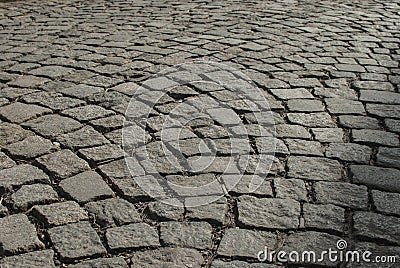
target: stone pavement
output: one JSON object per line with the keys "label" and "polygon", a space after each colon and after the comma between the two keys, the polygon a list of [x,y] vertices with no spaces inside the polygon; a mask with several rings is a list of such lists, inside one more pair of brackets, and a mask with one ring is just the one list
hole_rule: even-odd
{"label": "stone pavement", "polygon": [[[400,6],[398,1],[371,0],[359,1],[167,1],[79,1],[71,0],[0,2],[0,267],[286,267],[288,263],[258,263],[257,253],[267,247],[271,250],[334,250],[339,239],[347,240],[348,249],[368,249],[377,255],[400,256],[400,67]],[[256,193],[248,193],[245,179],[224,198],[206,206],[191,208],[172,207],[153,200],[140,191],[126,168],[121,147],[121,132],[126,108],[135,88],[152,75],[167,66],[202,59],[221,62],[243,71],[264,91],[274,115],[277,140],[276,158],[271,173]],[[174,93],[156,108],[147,125],[149,144],[159,137],[163,114],[167,114],[175,102],[199,92],[199,88],[185,88]],[[213,122],[196,122],[187,134],[185,156],[199,154],[193,148],[199,136],[207,136],[223,143],[226,136]],[[190,177],[178,176],[163,163],[169,179],[191,183],[213,179],[218,170]],[[397,267],[392,264],[359,264],[336,261],[319,264],[332,267]],[[227,100],[231,97],[226,91],[211,88],[208,95]],[[252,118],[241,111],[243,117],[251,129]],[[252,133],[257,153],[257,133]],[[300,260],[292,265],[303,266]]]}

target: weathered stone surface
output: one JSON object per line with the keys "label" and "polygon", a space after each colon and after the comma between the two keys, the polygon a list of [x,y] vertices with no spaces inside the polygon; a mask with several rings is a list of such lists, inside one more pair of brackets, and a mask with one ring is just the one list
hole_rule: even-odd
{"label": "weathered stone surface", "polygon": [[[271,185],[271,181],[264,179],[260,176],[256,175],[243,175],[240,179],[238,183],[232,188],[231,192],[237,194],[253,194],[265,196],[273,196],[273,191]],[[250,192],[250,188],[248,187],[252,184],[250,184],[253,180],[254,179],[258,182],[262,182],[262,183],[254,192]]]}
{"label": "weathered stone surface", "polygon": [[302,113],[289,113],[287,114],[288,120],[292,123],[301,125],[307,127],[335,127],[336,125],[329,114],[324,112],[321,112],[317,113],[308,113],[310,114]]}
{"label": "weathered stone surface", "polygon": [[[364,252],[368,251],[372,253],[370,260],[374,260],[375,257],[380,256],[395,256],[395,261],[396,263],[400,257],[400,247],[396,246],[383,246],[368,242],[360,242],[355,244],[355,250],[360,252]],[[380,263],[374,262],[367,262],[362,260],[359,262],[351,263],[348,267],[369,268],[388,268],[393,267],[394,261],[389,261],[389,257],[387,257],[387,263],[379,262]]]}
{"label": "weathered stone surface", "polygon": [[366,164],[369,163],[372,154],[372,150],[369,146],[360,145],[352,143],[331,143],[326,150],[326,156],[330,158],[334,158],[345,161],[349,161]]}
{"label": "weathered stone surface", "polygon": [[97,224],[103,227],[121,225],[129,223],[141,222],[140,214],[137,211],[134,205],[123,199],[117,198],[113,198],[94,202],[86,203],[85,208],[95,219]]}
{"label": "weathered stone surface", "polygon": [[95,105],[86,105],[88,106],[83,106],[69,109],[62,111],[62,114],[73,118],[79,121],[83,122],[92,120],[104,117],[115,114],[115,112],[107,110],[102,107]]}
{"label": "weathered stone surface", "polygon": [[127,268],[129,267],[126,261],[121,257],[114,257],[112,258],[101,258],[93,260],[84,261],[78,264],[68,266],[68,267],[79,268],[93,268],[102,267],[123,268]]}
{"label": "weathered stone surface", "polygon": [[293,199],[299,201],[307,201],[307,189],[306,189],[304,181],[297,179],[293,179],[277,178],[275,179],[274,180],[274,186],[277,198],[284,198]]}
{"label": "weathered stone surface", "polygon": [[13,86],[21,87],[26,88],[33,88],[41,85],[49,81],[48,79],[34,76],[28,75],[23,75],[8,83],[8,85]]}
{"label": "weathered stone surface", "polygon": [[204,261],[202,255],[197,251],[193,249],[179,248],[162,248],[156,250],[138,251],[134,253],[131,259],[132,265],[134,267],[152,268],[165,267],[187,267],[200,268]]}
{"label": "weathered stone surface", "polygon": [[90,225],[88,222],[78,222],[52,228],[48,231],[51,241],[63,261],[69,262],[78,259],[95,256],[106,253],[106,249],[104,247],[101,243],[100,239],[96,232]]}
{"label": "weathered stone surface", "polygon": [[288,100],[287,104],[289,111],[302,112],[320,112],[324,111],[324,106],[321,101],[317,100],[299,99],[291,99],[289,100]]}
{"label": "weathered stone surface", "polygon": [[173,206],[156,201],[157,202],[153,202],[149,203],[146,209],[147,212],[152,219],[161,220],[178,220],[182,218],[184,213],[184,208],[182,207]]}
{"label": "weathered stone surface", "polygon": [[311,130],[313,134],[315,137],[315,139],[321,142],[334,142],[338,143],[339,142],[343,142],[343,137],[344,133],[342,129],[340,128],[312,128]]}
{"label": "weathered stone surface", "polygon": [[310,138],[310,134],[309,133],[304,127],[300,126],[283,124],[281,124],[276,126],[276,135],[277,137],[288,138],[301,138],[306,139]]}
{"label": "weathered stone surface", "polygon": [[83,126],[77,121],[73,119],[56,115],[45,115],[35,119],[31,120],[27,122],[23,123],[23,125],[31,129],[39,134],[48,138],[53,138],[59,135],[76,130]]}
{"label": "weathered stone surface", "polygon": [[325,101],[326,102],[328,111],[332,113],[333,114],[365,114],[365,110],[363,104],[361,103],[362,102],[343,99],[335,98],[326,98]]}
{"label": "weathered stone surface", "polygon": [[18,125],[4,122],[0,123],[0,146],[2,146],[16,142],[22,140],[31,135],[33,135],[33,133],[24,129]]}
{"label": "weathered stone surface", "polygon": [[272,233],[261,231],[242,229],[235,228],[233,229],[227,229],[224,234],[221,241],[217,252],[219,256],[234,257],[245,257],[253,259],[257,259],[257,253],[262,250],[266,247],[271,250],[275,250],[276,235]]}
{"label": "weathered stone surface", "polygon": [[10,168],[16,165],[16,163],[10,158],[5,154],[2,152],[0,152],[0,170]]}
{"label": "weathered stone surface", "polygon": [[279,99],[285,100],[292,99],[312,99],[314,98],[312,94],[306,89],[304,88],[289,89],[283,88],[279,88],[281,89],[270,89],[272,94],[278,98]]}
{"label": "weathered stone surface", "polygon": [[160,235],[160,240],[163,245],[178,247],[192,248],[201,249],[199,250],[211,248],[212,244],[212,228],[210,224],[206,222],[167,222],[161,224]]}
{"label": "weathered stone surface", "polygon": [[[321,256],[321,252],[331,248],[334,250],[336,247],[337,241],[341,239],[340,237],[328,234],[311,231],[307,231],[305,232],[300,232],[289,235],[286,239],[283,246],[282,250],[286,252],[296,251],[297,252],[314,251],[316,256]],[[330,262],[328,258],[323,260],[322,264],[334,267],[338,262]],[[290,263],[303,263],[300,258],[293,262],[288,259]],[[316,263],[316,261],[310,261],[313,263]],[[310,259],[312,260],[312,254]]]}
{"label": "weathered stone surface", "polygon": [[152,246],[160,246],[158,234],[156,229],[145,223],[134,223],[132,224],[126,225],[119,227],[115,227],[107,229],[106,234],[107,243],[111,250],[114,250],[147,247]]}
{"label": "weathered stone surface", "polygon": [[79,203],[83,203],[113,196],[113,192],[101,177],[99,174],[93,171],[87,171],[66,179],[65,179],[60,182],[59,187],[72,198]]}
{"label": "weathered stone surface", "polygon": [[190,207],[186,208],[186,217],[187,219],[196,220],[201,220],[208,221],[212,223],[224,223],[225,221],[225,215],[228,208],[227,202],[226,198],[222,198],[212,203],[206,205],[194,207]]}
{"label": "weathered stone surface", "polygon": [[49,249],[48,250],[44,250],[32,252],[14,256],[4,258],[4,259],[0,260],[0,266],[6,268],[16,268],[31,267],[52,268],[56,267],[53,260],[54,256],[54,251]]}
{"label": "weathered stone surface", "polygon": [[32,208],[33,215],[46,225],[51,227],[56,226],[77,222],[83,220],[87,220],[88,216],[87,212],[79,206],[76,202],[72,201],[65,201],[65,202],[49,204],[50,205],[37,205]]}
{"label": "weathered stone surface", "polygon": [[342,232],[344,227],[345,221],[345,209],[340,207],[328,204],[326,205],[321,205],[305,203],[303,206],[305,226],[307,228],[313,228],[325,230],[331,230],[339,232]]}
{"label": "weathered stone surface", "polygon": [[352,137],[354,142],[369,144],[374,144],[390,146],[398,146],[399,144],[399,136],[396,134],[388,132],[376,130],[360,129],[361,130],[354,129],[356,130],[352,130]]}
{"label": "weathered stone surface", "polygon": [[16,103],[8,104],[10,105],[0,107],[0,117],[3,117],[13,123],[21,123],[28,120],[47,113],[51,113],[51,110],[46,108],[35,105],[30,105],[18,102],[14,102]]}
{"label": "weathered stone surface", "polygon": [[62,150],[51,154],[45,155],[37,159],[37,162],[41,165],[52,174],[56,177],[62,179],[69,177],[81,172],[89,169],[89,165],[82,159],[76,156],[72,151],[68,150]]}
{"label": "weathered stone surface", "polygon": [[386,119],[385,122],[386,127],[387,125],[388,130],[398,133],[400,133],[400,120],[390,119]]}
{"label": "weathered stone surface", "polygon": [[53,151],[57,150],[57,146],[52,143],[51,141],[38,136],[29,136],[23,140],[9,145],[4,148],[12,156],[18,158],[29,159],[37,157],[46,154],[50,153]]}
{"label": "weathered stone surface", "polygon": [[117,145],[111,144],[108,144],[100,146],[81,149],[79,151],[79,155],[83,157],[86,160],[93,163],[97,163],[111,160],[118,159],[123,157],[123,152],[121,148]]}
{"label": "weathered stone surface", "polygon": [[22,164],[6,169],[0,170],[0,191],[5,189],[9,189],[13,186],[19,186],[24,184],[37,182],[38,183],[42,182],[46,183],[50,182],[48,176],[41,170],[31,165],[27,164]]}
{"label": "weathered stone surface", "polygon": [[361,90],[360,93],[360,100],[363,101],[380,103],[389,104],[400,104],[400,95],[399,93],[389,92],[385,92],[373,90]]}
{"label": "weathered stone surface", "polygon": [[381,117],[388,118],[399,118],[400,116],[400,109],[399,105],[379,104],[371,104],[367,103],[366,105],[366,109],[369,114]]}
{"label": "weathered stone surface", "polygon": [[331,204],[348,207],[355,208],[364,208],[364,209],[368,207],[368,196],[367,187],[348,183],[338,182],[318,182],[314,184],[315,195],[317,203],[327,204]]}
{"label": "weathered stone surface", "polygon": [[373,190],[371,191],[372,195],[372,198],[377,211],[385,213],[390,214],[400,215],[400,194],[396,193],[382,192],[383,191]]}
{"label": "weathered stone surface", "polygon": [[45,92],[41,91],[43,92],[35,92],[31,94],[22,96],[22,100],[23,100],[28,103],[34,103],[32,104],[42,105],[55,111],[58,111],[78,106],[83,105],[85,102],[81,100],[73,98],[65,97],[61,94],[54,92]]}
{"label": "weathered stone surface", "polygon": [[238,209],[239,215],[238,219],[240,224],[255,227],[267,228],[284,229],[294,229],[298,227],[299,223],[298,218],[300,214],[300,204],[296,201],[289,199],[275,199],[259,198],[248,196],[243,196],[238,199]]}
{"label": "weathered stone surface", "polygon": [[0,255],[12,255],[44,248],[44,244],[38,239],[35,227],[29,220],[27,216],[23,214],[14,214],[0,219]]}
{"label": "weathered stone surface", "polygon": [[392,84],[388,82],[369,81],[354,81],[353,84],[354,87],[361,90],[371,90],[390,91],[394,91],[394,88]]}
{"label": "weathered stone surface", "polygon": [[361,237],[366,237],[372,239],[382,239],[400,245],[400,229],[395,227],[400,225],[400,219],[396,217],[383,215],[371,212],[356,212],[353,217],[354,223],[354,229],[356,236]]}
{"label": "weathered stone surface", "polygon": [[400,148],[395,148],[379,147],[378,152],[376,157],[376,161],[377,165],[382,166],[398,168],[400,168]]}
{"label": "weathered stone surface", "polygon": [[340,180],[342,167],[338,161],[324,158],[316,157],[290,156],[287,163],[288,169],[288,176],[291,177],[309,180],[315,180],[336,181]]}
{"label": "weathered stone surface", "polygon": [[66,75],[67,74],[72,72],[72,69],[60,66],[42,66],[44,67],[40,67],[29,72],[29,74],[31,74],[39,76],[44,76],[50,78],[58,78]]}
{"label": "weathered stone surface", "polygon": [[319,156],[323,156],[323,151],[322,147],[320,143],[316,141],[309,141],[297,139],[286,139],[285,142],[288,146],[291,155],[306,155]]}
{"label": "weathered stone surface", "polygon": [[242,261],[228,261],[214,260],[211,264],[211,268],[240,268],[244,267],[251,268],[277,268],[282,267],[277,265],[265,263],[249,263]]}
{"label": "weathered stone surface", "polygon": [[350,165],[350,172],[353,178],[353,182],[356,183],[366,185],[377,189],[389,191],[400,192],[400,187],[399,183],[400,177],[400,171],[396,169],[390,168],[385,168],[363,165]]}
{"label": "weathered stone surface", "polygon": [[58,136],[56,139],[59,142],[64,146],[69,148],[75,150],[82,148],[101,145],[109,143],[109,142],[105,137],[90,126],[84,126],[84,127],[74,132],[69,133]]}
{"label": "weathered stone surface", "polygon": [[125,117],[121,115],[113,115],[111,116],[94,120],[90,121],[89,124],[99,131],[104,132],[111,131],[120,128],[122,128],[124,120]]}
{"label": "weathered stone surface", "polygon": [[58,195],[55,191],[50,185],[40,184],[34,184],[32,185],[24,185],[18,190],[13,194],[11,195],[11,199],[13,203],[14,208],[18,210],[27,210],[31,206],[37,204],[42,204],[54,202],[58,200]]}
{"label": "weathered stone surface", "polygon": [[340,115],[339,117],[339,121],[342,126],[355,129],[380,129],[379,122],[376,118],[366,116],[348,115]]}

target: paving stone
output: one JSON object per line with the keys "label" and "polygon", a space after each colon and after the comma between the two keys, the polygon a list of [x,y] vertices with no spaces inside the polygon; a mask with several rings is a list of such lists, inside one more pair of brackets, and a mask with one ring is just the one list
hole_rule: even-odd
{"label": "paving stone", "polygon": [[147,213],[149,214],[150,218],[157,220],[178,220],[182,218],[184,213],[184,208],[180,207],[173,206],[156,201],[157,202],[153,202],[149,203],[146,209]]}
{"label": "paving stone", "polygon": [[307,127],[335,127],[336,125],[329,114],[324,112],[319,112],[321,113],[312,113],[308,114],[302,113],[289,113],[287,114],[288,120],[292,123],[301,125]]}
{"label": "paving stone", "polygon": [[299,99],[289,99],[287,103],[287,108],[288,106],[289,111],[300,112],[320,112],[324,111],[324,106],[321,101],[317,100]]}
{"label": "paving stone", "polygon": [[81,149],[79,151],[79,155],[83,158],[89,162],[96,163],[113,160],[121,158],[124,156],[122,149],[117,145],[111,144],[108,144],[100,146]]}
{"label": "paving stone", "polygon": [[31,129],[35,132],[39,133],[39,134],[48,138],[53,138],[59,135],[76,130],[83,126],[77,121],[73,119],[56,115],[45,115],[35,119],[31,120],[27,122],[23,123],[23,125]]}
{"label": "paving stone", "polygon": [[57,89],[57,92],[73,97],[78,98],[85,98],[90,96],[94,94],[103,92],[103,89],[100,87],[87,85],[85,84],[77,84],[79,85],[75,85],[68,87],[64,87]]}
{"label": "paving stone", "polygon": [[367,103],[366,105],[366,109],[369,114],[381,117],[388,118],[400,118],[400,105],[378,104]]}
{"label": "paving stone", "polygon": [[0,266],[6,268],[36,267],[49,268],[54,268],[56,267],[53,260],[54,256],[54,251],[50,249],[45,250],[37,251],[18,255],[14,256],[6,257],[0,261]]}
{"label": "paving stone", "polygon": [[70,262],[77,259],[82,259],[84,258],[98,256],[106,253],[106,249],[104,247],[101,243],[100,239],[96,232],[90,225],[88,222],[78,222],[52,228],[48,230],[49,237],[61,259],[67,262]]}
{"label": "paving stone", "polygon": [[123,268],[127,268],[129,267],[126,261],[121,257],[114,257],[110,258],[101,258],[93,260],[84,261],[80,263],[73,265],[68,266],[68,267],[79,268],[89,268],[104,267]]}
{"label": "paving stone", "polygon": [[83,203],[103,198],[110,197],[113,195],[113,191],[109,187],[103,180],[100,175],[93,171],[86,171],[84,172],[69,178],[65,179],[60,182],[59,187],[72,198],[79,203]]}
{"label": "paving stone", "polygon": [[[273,191],[271,185],[271,181],[269,181],[258,175],[243,175],[237,184],[230,190],[232,193],[240,195],[245,194],[253,194],[263,196],[273,196]],[[261,185],[253,192],[250,192],[250,190],[249,186],[250,186],[253,179],[257,181],[263,181]]]}
{"label": "paving stone", "polygon": [[239,197],[238,204],[239,217],[238,218],[240,224],[255,227],[282,229],[292,229],[297,228],[299,224],[300,204],[296,201],[289,199],[275,199],[259,198],[248,196]]}
{"label": "paving stone", "polygon": [[390,104],[400,104],[400,94],[398,93],[390,92],[386,92],[375,90],[360,90],[360,98],[358,98],[362,101],[379,103]]}
{"label": "paving stone", "polygon": [[160,235],[160,240],[163,245],[178,247],[191,248],[196,248],[201,250],[211,248],[212,244],[212,228],[210,224],[205,222],[167,222],[161,224]]}
{"label": "paving stone", "polygon": [[307,189],[306,189],[304,181],[296,179],[291,179],[277,178],[273,181],[277,199],[278,198],[281,198],[286,199],[284,198],[293,199],[299,201],[306,201],[308,200],[307,195]]}
{"label": "paving stone", "polygon": [[59,78],[68,74],[72,72],[72,69],[60,66],[42,66],[44,67],[40,67],[29,72],[29,74],[31,74],[39,76],[44,76],[52,79],[57,78]]}
{"label": "paving stone", "polygon": [[76,131],[61,135],[56,137],[56,140],[60,143],[65,147],[75,150],[87,147],[103,145],[109,143],[109,142],[105,137],[90,126],[84,126],[84,127]]}
{"label": "paving stone", "polygon": [[8,85],[13,86],[15,86],[25,88],[34,88],[38,86],[42,85],[49,81],[48,79],[40,77],[29,75],[23,75],[8,83]]}
{"label": "paving stone", "polygon": [[131,261],[133,267],[153,268],[164,267],[187,267],[200,268],[204,261],[202,254],[197,251],[193,249],[181,248],[161,248],[156,250],[136,251],[132,256]]}
{"label": "paving stone", "polygon": [[271,93],[276,97],[279,99],[283,100],[296,99],[313,99],[314,97],[307,89],[303,88],[288,89],[284,88],[279,88],[277,89],[270,89]]}
{"label": "paving stone", "polygon": [[306,87],[306,88],[310,87],[311,88],[316,87],[320,87],[323,85],[317,80],[319,79],[313,78],[300,78],[302,79],[297,79],[291,80],[290,79],[289,84],[294,87]]}
{"label": "paving stone", "polygon": [[326,150],[326,156],[330,158],[335,158],[340,160],[368,164],[371,158],[372,154],[372,150],[369,146],[360,145],[352,143],[331,143]]}
{"label": "paving stone", "polygon": [[339,70],[341,71],[352,72],[362,73],[366,71],[361,65],[353,64],[335,64],[335,67]]}
{"label": "paving stone", "polygon": [[290,153],[290,154],[295,155],[300,154],[298,155],[302,155],[323,156],[323,149],[320,143],[316,141],[309,141],[297,139],[286,139],[285,142],[288,146]]}
{"label": "paving stone", "polygon": [[374,188],[383,190],[390,191],[400,192],[399,180],[400,176],[400,171],[396,169],[390,168],[385,168],[363,165],[350,165],[350,173],[352,174],[354,183],[358,183],[373,187]]}
{"label": "paving stone", "polygon": [[9,145],[4,148],[9,154],[15,158],[30,159],[46,154],[50,153],[57,150],[57,146],[53,144],[50,140],[45,139],[39,136],[29,136],[23,140]]}
{"label": "paving stone", "polygon": [[32,185],[24,185],[18,190],[15,193],[11,195],[11,199],[13,203],[14,208],[18,210],[27,210],[31,206],[37,204],[41,204],[54,202],[58,200],[58,194],[53,189],[50,185],[40,184],[34,184]]}
{"label": "paving stone", "polygon": [[398,146],[399,144],[399,136],[396,134],[383,131],[376,130],[360,129],[361,130],[356,129],[352,131],[352,137],[354,142],[364,143],[367,144],[376,144],[390,146]]}
{"label": "paving stone", "polygon": [[226,198],[222,198],[212,203],[206,205],[194,207],[187,207],[186,210],[186,218],[190,220],[202,220],[207,221],[213,223],[224,223],[225,221],[225,215],[228,208],[227,202]]}
{"label": "paving stone", "polygon": [[371,90],[390,91],[394,91],[394,88],[392,84],[388,82],[370,81],[355,81],[354,80],[353,85],[356,89],[363,90]]}
{"label": "paving stone", "polygon": [[50,182],[49,177],[41,170],[31,165],[27,164],[22,164],[6,169],[0,170],[0,192],[5,189],[9,189],[13,186],[20,186],[24,184],[33,183],[46,183]]}
{"label": "paving stone", "polygon": [[400,205],[399,200],[400,194],[384,192],[376,190],[372,190],[371,192],[372,194],[372,198],[377,211],[385,213],[390,214],[400,215]]}
{"label": "paving stone", "polygon": [[2,122],[4,123],[0,123],[0,146],[4,146],[8,144],[16,142],[22,140],[31,135],[33,135],[33,133],[27,130],[26,130],[19,126],[14,124],[8,123]]}
{"label": "paving stone", "polygon": [[326,98],[325,101],[326,102],[328,111],[333,114],[365,114],[365,110],[363,104],[361,103],[362,102],[343,99],[335,98]]}
{"label": "paving stone", "polygon": [[348,183],[340,182],[315,182],[314,187],[316,202],[320,204],[331,204],[353,208],[359,208],[364,209],[368,207],[368,196],[367,187]]}
{"label": "paving stone", "polygon": [[364,237],[376,240],[379,239],[385,240],[394,243],[398,245],[399,243],[400,230],[398,228],[394,228],[395,226],[399,226],[400,222],[399,218],[391,216],[386,216],[379,214],[371,212],[361,212],[355,212],[353,217],[354,223],[354,227],[355,235],[359,237]]}
{"label": "paving stone", "polygon": [[298,138],[309,139],[311,136],[307,130],[304,127],[295,125],[294,125],[281,124],[276,126],[276,136],[279,138]]}
{"label": "paving stone", "polygon": [[0,153],[0,170],[10,168],[15,166],[17,164],[14,161],[5,154],[1,152]]}
{"label": "paving stone", "polygon": [[343,142],[343,137],[344,133],[342,129],[340,128],[312,128],[311,130],[316,140],[320,141],[321,142],[334,142],[338,143],[339,142]]}
{"label": "paving stone", "polygon": [[389,131],[391,131],[395,132],[400,133],[400,120],[388,119],[385,120],[385,125],[386,125]]}
{"label": "paving stone", "polygon": [[85,208],[90,214],[94,216],[96,223],[103,227],[121,225],[129,223],[140,222],[141,220],[140,215],[137,211],[134,205],[130,203],[123,199],[118,198],[108,199],[95,202],[86,203]]}
{"label": "paving stone", "polygon": [[338,206],[333,205],[329,204],[325,205],[321,205],[305,203],[303,206],[304,219],[306,228],[310,228],[324,230],[330,230],[338,232],[342,232],[344,228],[345,220],[345,209]]}
{"label": "paving stone", "polygon": [[44,244],[38,239],[35,227],[29,220],[27,216],[23,214],[14,214],[0,219],[0,251],[1,255],[12,255],[32,251],[39,249],[44,248]]}
{"label": "paving stone", "polygon": [[90,121],[89,124],[99,131],[104,132],[106,132],[114,130],[123,127],[123,124],[125,117],[121,115],[115,115],[104,118],[102,118]]}
{"label": "paving stone", "polygon": [[378,147],[378,152],[376,156],[376,164],[380,166],[383,166],[396,168],[400,168],[400,148],[396,148]]}
{"label": "paving stone", "polygon": [[87,106],[83,106],[69,109],[62,111],[62,114],[73,118],[79,121],[83,122],[92,120],[112,115],[116,114],[115,113],[115,112],[108,110],[107,110],[102,107],[95,105],[85,105]]}
{"label": "paving stone", "polygon": [[[294,251],[299,252],[311,251],[315,252],[315,256],[321,256],[321,252],[326,250],[330,248],[335,250],[336,248],[337,241],[341,239],[340,237],[324,233],[310,231],[304,232],[299,232],[289,235],[286,239],[282,250],[286,252],[290,252]],[[324,259],[324,261],[320,262],[322,265],[334,267],[337,265],[338,261],[330,262],[329,259]],[[289,263],[303,263],[300,255],[298,261],[291,261],[288,259]],[[316,263],[316,261],[312,261],[311,263]],[[311,261],[312,259],[312,255],[310,255]],[[307,256],[304,257],[307,258]],[[296,258],[293,259],[296,260]]]}
{"label": "paving stone", "polygon": [[342,167],[338,161],[324,158],[316,157],[290,156],[287,162],[288,172],[288,176],[290,177],[309,180],[314,180],[337,181],[341,179]]}
{"label": "paving stone", "polygon": [[341,125],[348,128],[363,129],[380,129],[379,122],[376,118],[364,116],[343,115],[342,115],[340,116],[339,117],[339,121]]}
{"label": "paving stone", "polygon": [[88,216],[87,212],[80,207],[76,202],[72,201],[65,201],[65,202],[49,204],[50,205],[37,205],[32,208],[33,215],[46,225],[51,227],[56,226],[63,225],[76,222],[83,220],[88,220]]}
{"label": "paving stone", "polygon": [[24,102],[42,105],[55,111],[58,111],[74,107],[83,105],[85,103],[84,101],[73,98],[65,97],[61,94],[54,92],[46,92],[42,91],[40,92],[36,92],[31,94],[25,95],[21,98]]}
{"label": "paving stone", "polygon": [[[110,178],[116,178],[120,179],[125,178],[130,178],[131,176],[130,172],[126,163],[124,159],[120,159],[120,160],[113,161],[109,163],[99,166],[99,170],[102,171],[100,172]],[[140,170],[142,171],[138,171],[138,174],[143,175],[145,174],[144,170]]]}
{"label": "paving stone", "polygon": [[5,98],[0,98],[0,106],[6,106],[4,105],[9,104],[9,100]]}
{"label": "paving stone", "polygon": [[262,250],[266,247],[271,250],[275,249],[276,238],[275,234],[263,231],[250,230],[244,229],[232,228],[234,229],[227,229],[224,234],[218,248],[217,254],[221,256],[232,257],[243,257],[255,259],[257,258],[257,253]]}
{"label": "paving stone", "polygon": [[115,227],[107,229],[106,234],[107,244],[111,250],[118,250],[143,247],[160,246],[158,234],[156,229],[145,223],[135,223],[126,225],[119,227]]}
{"label": "paving stone", "polygon": [[35,160],[41,165],[49,172],[57,178],[64,179],[89,169],[89,165],[82,159],[76,156],[72,151],[68,150],[62,150],[46,155],[42,156]]}
{"label": "paving stone", "polygon": [[9,104],[10,105],[0,107],[0,117],[3,117],[13,123],[20,123],[47,113],[53,112],[49,109],[35,105],[30,104],[26,104],[18,102],[16,102]]}

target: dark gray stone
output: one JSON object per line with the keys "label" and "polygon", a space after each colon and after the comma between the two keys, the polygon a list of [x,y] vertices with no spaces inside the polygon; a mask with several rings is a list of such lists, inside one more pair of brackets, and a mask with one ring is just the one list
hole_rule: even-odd
{"label": "dark gray stone", "polygon": [[353,178],[353,182],[366,185],[374,188],[382,190],[400,192],[400,187],[399,183],[400,179],[400,171],[396,169],[390,168],[386,168],[378,167],[363,165],[350,165],[350,172]]}
{"label": "dark gray stone", "polygon": [[287,163],[289,177],[297,178],[309,180],[315,180],[336,181],[340,180],[342,176],[342,166],[338,161],[319,157],[290,156]]}
{"label": "dark gray stone", "polygon": [[338,206],[331,205],[329,204],[325,205],[321,205],[305,203],[303,206],[304,219],[304,223],[306,228],[314,228],[324,230],[330,230],[338,232],[342,232],[344,228],[345,220],[345,209]]}
{"label": "dark gray stone", "polygon": [[35,119],[31,120],[27,122],[23,123],[23,125],[31,129],[39,134],[48,138],[53,138],[59,135],[76,130],[83,126],[76,120],[58,115],[45,115]]}
{"label": "dark gray stone", "polygon": [[37,204],[42,204],[54,202],[58,200],[58,195],[55,191],[50,185],[40,184],[34,184],[32,185],[24,185],[18,190],[13,194],[11,195],[11,199],[13,203],[14,208],[18,210],[27,210],[31,206]]}
{"label": "dark gray stone", "polygon": [[133,254],[131,260],[133,267],[153,268],[166,267],[187,267],[200,268],[204,261],[202,254],[197,251],[193,249],[179,248],[162,248],[154,250],[138,251]]}
{"label": "dark gray stone", "polygon": [[165,223],[161,223],[160,236],[160,240],[163,245],[178,247],[190,248],[194,248],[202,250],[204,249],[208,249],[212,247],[212,228],[210,224],[206,222],[167,222]]}
{"label": "dark gray stone", "polygon": [[369,144],[374,144],[390,146],[398,146],[399,144],[399,136],[396,134],[384,131],[375,130],[361,129],[360,130],[354,129],[356,130],[352,130],[352,137],[354,142]]}
{"label": "dark gray stone", "polygon": [[88,220],[88,215],[86,211],[79,206],[76,202],[72,201],[65,201],[65,202],[49,204],[50,205],[38,205],[33,207],[32,210],[33,215],[37,218],[47,226],[51,227],[56,226],[63,225],[76,222],[83,220]]}
{"label": "dark gray stone", "polygon": [[383,191],[373,190],[371,191],[372,195],[372,198],[377,211],[385,213],[390,214],[400,215],[400,194],[396,193],[382,192]]}
{"label": "dark gray stone", "polygon": [[5,147],[5,150],[12,156],[16,158],[29,159],[53,152],[53,151],[57,150],[57,146],[53,144],[50,140],[45,139],[39,136],[29,136],[23,140],[9,145]]}
{"label": "dark gray stone", "polygon": [[31,104],[27,104],[18,102],[15,102],[8,105],[0,107],[0,117],[2,117],[8,120],[13,123],[20,123],[47,113],[53,112],[49,109],[39,106]]}
{"label": "dark gray stone", "polygon": [[371,158],[372,153],[372,149],[369,147],[364,145],[360,145],[352,143],[331,143],[326,150],[326,156],[330,158],[334,158],[345,161],[350,161],[360,163],[368,164]]}
{"label": "dark gray stone", "polygon": [[54,259],[53,261],[54,255],[54,251],[50,249],[45,250],[37,251],[14,256],[4,258],[4,259],[0,260],[0,266],[6,268],[17,268],[32,267],[51,268],[55,268]]}
{"label": "dark gray stone", "polygon": [[108,268],[127,268],[129,267],[126,261],[121,257],[114,257],[110,258],[101,258],[93,260],[84,261],[80,263],[73,265],[68,266],[68,267],[79,268],[96,268],[101,267]]}
{"label": "dark gray stone", "polygon": [[48,176],[41,170],[31,165],[27,164],[22,164],[6,169],[0,170],[0,191],[5,189],[9,189],[13,186],[20,186],[24,184],[31,183],[49,183],[50,181]]}
{"label": "dark gray stone", "polygon": [[376,157],[376,161],[377,165],[382,166],[397,168],[400,168],[400,148],[395,148],[379,147],[378,152]]}

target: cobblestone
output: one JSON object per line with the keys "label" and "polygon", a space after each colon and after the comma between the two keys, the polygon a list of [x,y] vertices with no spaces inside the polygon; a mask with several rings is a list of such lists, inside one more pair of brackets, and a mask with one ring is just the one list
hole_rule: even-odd
{"label": "cobblestone", "polygon": [[[383,255],[399,255],[399,173],[400,95],[398,14],[399,4],[382,0],[329,1],[294,1],[208,2],[122,1],[103,1],[54,0],[50,1],[3,1],[0,8],[0,185],[0,239],[0,249],[8,247],[7,252],[0,252],[0,266],[63,267],[281,267],[323,266],[380,267],[363,263],[306,263],[258,262],[256,254],[266,246],[270,249],[323,250],[334,248],[339,237],[346,240],[351,249],[363,247]],[[232,176],[220,175],[230,159],[230,129],[235,136],[249,135],[247,146],[233,138],[234,146],[250,153],[248,166],[239,156],[238,169],[246,173],[236,186],[215,202],[198,207],[191,207],[197,199],[190,200],[185,207],[173,207],[155,200],[140,188],[134,178],[155,181],[144,159],[124,158],[124,151],[129,154],[139,146],[142,129],[147,149],[164,179],[185,186],[202,185],[216,179],[229,185]],[[200,173],[182,172],[165,157],[160,140],[168,141],[168,149],[177,149],[172,135],[161,136],[164,121],[170,115],[183,122],[199,112],[197,106],[182,113],[172,109],[206,96],[208,100],[201,111],[213,118],[190,119],[180,133],[181,160],[212,159],[199,145],[202,138],[216,153],[215,161]],[[185,69],[156,78],[149,85],[149,93],[135,96],[140,86],[159,71],[177,64],[201,61],[221,63],[242,71],[260,88],[272,111],[256,117],[245,101],[248,85],[229,72],[202,68]],[[164,85],[175,87],[152,108],[149,119],[125,121],[125,111],[132,97],[142,103],[137,112],[144,111]],[[265,136],[260,133],[260,121],[270,123],[269,117],[274,119],[275,137],[269,136],[276,144],[271,169],[263,160],[253,178],[261,154],[273,152],[262,146]],[[188,80],[199,81],[203,78],[219,83],[180,83]],[[263,184],[254,191],[249,191],[252,179]],[[138,124],[129,127],[122,138],[122,128],[133,121]],[[135,166],[130,174],[125,161]],[[242,96],[237,95],[232,88],[241,90]],[[152,190],[159,195],[160,188]]]}

